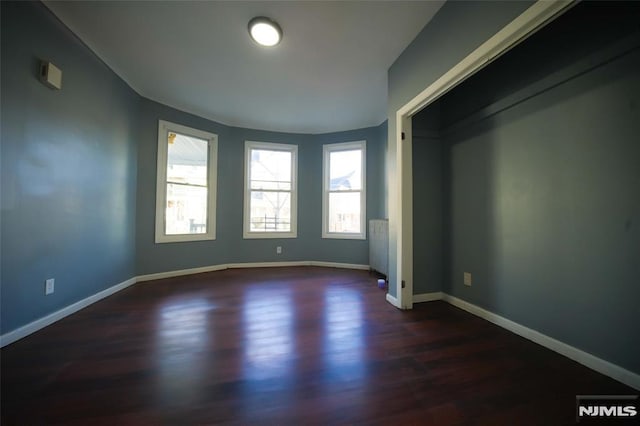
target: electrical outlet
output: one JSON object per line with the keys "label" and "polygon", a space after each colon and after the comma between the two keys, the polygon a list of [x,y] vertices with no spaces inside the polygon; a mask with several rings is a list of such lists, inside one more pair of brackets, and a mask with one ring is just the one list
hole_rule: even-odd
{"label": "electrical outlet", "polygon": [[276,249],[276,253],[278,254],[282,254],[282,248],[281,246],[277,246]]}
{"label": "electrical outlet", "polygon": [[472,284],[472,277],[471,273],[465,272],[464,273],[464,285],[467,286],[471,286]]}
{"label": "electrical outlet", "polygon": [[45,282],[45,295],[48,295],[54,293],[54,291],[55,279],[51,278],[52,279],[47,279]]}

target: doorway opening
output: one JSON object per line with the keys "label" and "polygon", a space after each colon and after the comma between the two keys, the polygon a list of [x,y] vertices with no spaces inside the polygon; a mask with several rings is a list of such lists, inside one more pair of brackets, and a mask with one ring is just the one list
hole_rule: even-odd
{"label": "doorway opening", "polygon": [[418,113],[470,77],[532,35],[571,8],[575,2],[558,2],[538,1],[437,80],[397,111],[394,118],[396,122],[396,183],[399,196],[399,206],[395,226],[397,233],[396,247],[390,247],[396,250],[396,298],[386,296],[389,302],[402,309],[411,309],[414,302],[414,271],[413,252],[414,248],[413,185],[413,117]]}

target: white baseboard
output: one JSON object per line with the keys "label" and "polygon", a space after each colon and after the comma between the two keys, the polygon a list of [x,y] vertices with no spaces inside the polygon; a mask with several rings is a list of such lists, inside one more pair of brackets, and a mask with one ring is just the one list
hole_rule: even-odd
{"label": "white baseboard", "polygon": [[284,261],[280,262],[258,262],[236,263],[231,263],[224,265],[224,269],[231,269],[254,268],[264,268],[287,267],[304,266],[308,266],[312,263],[309,261]]}
{"label": "white baseboard", "polygon": [[312,266],[326,267],[335,268],[349,269],[364,270],[369,270],[371,266],[367,265],[359,264],[341,263],[333,262],[315,261],[312,261],[309,263],[311,267]]}
{"label": "white baseboard", "polygon": [[136,283],[135,277],[108,288],[55,312],[12,331],[4,334],[0,336],[0,347],[4,347],[45,327],[70,315],[96,302],[128,287]]}
{"label": "white baseboard", "polygon": [[136,282],[142,282],[162,279],[195,274],[210,272],[227,269],[227,265],[214,265],[210,266],[193,268],[178,270],[142,275],[135,277]]}
{"label": "white baseboard", "polygon": [[569,345],[522,325],[463,300],[447,294],[443,292],[442,299],[450,304],[495,324],[538,344],[567,357],[593,370],[610,377],[636,389],[640,390],[640,375],[630,371]]}
{"label": "white baseboard", "polygon": [[46,316],[16,329],[6,333],[0,336],[0,348],[10,344],[35,332],[98,301],[134,284],[140,282],[174,277],[222,270],[232,268],[249,268],[272,267],[301,266],[314,266],[365,270],[369,269],[369,265],[327,262],[321,261],[287,261],[281,262],[237,263],[216,265],[172,271],[143,275],[131,278],[125,281],[86,298]]}
{"label": "white baseboard", "polygon": [[442,292],[430,292],[432,293],[414,294],[413,297],[413,303],[419,303],[432,301],[441,300],[443,299],[444,293]]}
{"label": "white baseboard", "polygon": [[386,301],[388,302],[397,308],[399,308],[400,310],[401,307],[396,297],[393,296],[389,293],[387,293],[386,296]]}
{"label": "white baseboard", "polygon": [[369,265],[341,263],[320,261],[284,261],[280,262],[264,262],[242,263],[233,263],[225,265],[228,268],[252,268],[275,267],[306,266],[312,266],[347,269],[366,270],[370,270]]}
{"label": "white baseboard", "polygon": [[137,282],[148,281],[209,272],[227,269],[246,268],[284,267],[299,266],[314,266],[363,270],[369,270],[369,265],[316,261],[283,261],[281,262],[258,262],[236,263],[223,264],[179,270],[143,275],[137,277]]}

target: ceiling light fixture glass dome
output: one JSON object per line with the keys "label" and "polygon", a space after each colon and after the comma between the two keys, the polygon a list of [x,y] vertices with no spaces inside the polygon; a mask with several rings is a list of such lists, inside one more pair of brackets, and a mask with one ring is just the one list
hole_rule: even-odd
{"label": "ceiling light fixture glass dome", "polygon": [[249,20],[248,28],[251,38],[257,43],[262,46],[270,47],[279,44],[282,38],[282,31],[279,25],[274,21],[266,17],[257,17]]}

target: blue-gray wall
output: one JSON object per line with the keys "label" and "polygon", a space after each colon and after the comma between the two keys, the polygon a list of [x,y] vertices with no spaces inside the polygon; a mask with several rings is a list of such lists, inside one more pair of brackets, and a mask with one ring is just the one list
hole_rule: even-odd
{"label": "blue-gray wall", "polygon": [[[368,240],[338,240],[321,238],[322,162],[324,144],[360,140],[367,140],[367,218],[378,218],[382,216],[383,195],[380,189],[384,180],[385,123],[376,127],[320,135],[281,133],[230,127],[188,114],[149,100],[142,100],[138,152],[137,275],[229,263],[289,261],[308,260],[360,264],[368,264]],[[166,120],[218,134],[218,150],[217,237],[215,241],[154,244],[156,164],[157,158],[157,124],[159,119]],[[245,140],[292,144],[298,145],[298,237],[294,239],[242,239],[244,167],[244,144]],[[282,246],[283,254],[276,254],[276,246]]]}
{"label": "blue-gray wall", "polygon": [[444,212],[445,202],[443,161],[444,157],[444,144],[440,135],[440,104],[436,103],[417,114],[412,121],[413,200],[413,231],[416,236],[413,243],[413,255],[414,259],[413,270],[413,294],[419,294],[443,291],[445,266],[444,252],[443,248],[445,243],[445,217]]}
{"label": "blue-gray wall", "polygon": [[[445,3],[439,11],[391,66],[388,75],[388,112],[387,191],[386,195],[389,217],[393,218],[397,198],[396,187],[396,126],[395,113],[403,106],[483,43],[532,5],[534,1],[450,1]],[[396,249],[396,232],[393,221],[390,224],[390,235],[389,270],[390,278],[389,293],[396,297],[396,284],[395,280],[397,268]]]}
{"label": "blue-gray wall", "polygon": [[[633,54],[570,81],[479,123],[453,133],[447,139],[450,144],[451,220],[451,278],[446,291],[543,333],[636,372],[640,373],[640,210],[640,79],[640,50]],[[463,270],[473,274],[473,287],[462,286]]]}
{"label": "blue-gray wall", "polygon": [[[2,166],[1,247],[1,332],[5,333],[132,277],[135,273],[136,150],[134,137],[139,97],[99,60],[40,3],[24,2],[1,2],[1,162]],[[63,87],[59,92],[47,88],[37,78],[39,59],[49,59],[63,71]],[[55,294],[44,296],[44,280],[55,277]]]}
{"label": "blue-gray wall", "polygon": [[[439,105],[441,128],[437,135],[445,143],[441,177],[444,179],[444,291],[636,373],[640,373],[640,191],[640,34],[637,24],[638,8],[609,14],[597,5],[585,3],[576,7],[546,29],[443,98]],[[430,194],[433,177],[415,174],[414,192]],[[424,262],[419,253],[432,235],[416,228],[415,241],[419,241],[415,262]],[[463,286],[463,271],[473,273],[473,286]],[[418,146],[416,163],[432,161]],[[443,199],[430,195],[436,205]]]}

